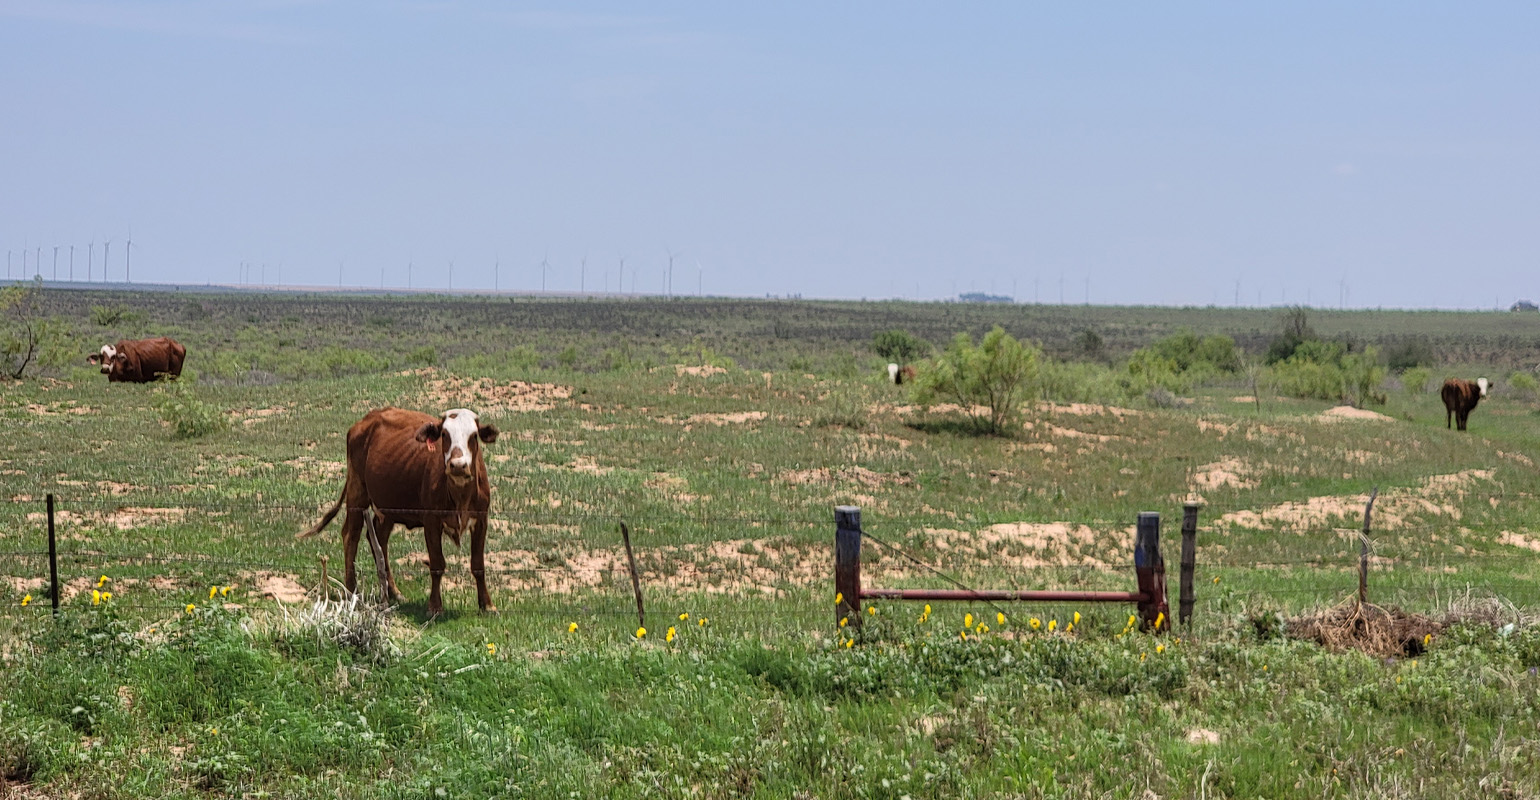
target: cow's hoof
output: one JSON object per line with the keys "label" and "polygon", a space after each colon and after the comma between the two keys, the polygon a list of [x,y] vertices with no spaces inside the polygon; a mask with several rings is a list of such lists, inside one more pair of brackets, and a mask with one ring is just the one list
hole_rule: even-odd
{"label": "cow's hoof", "polygon": [[483,614],[496,615],[501,615],[495,605],[482,606],[481,611]]}

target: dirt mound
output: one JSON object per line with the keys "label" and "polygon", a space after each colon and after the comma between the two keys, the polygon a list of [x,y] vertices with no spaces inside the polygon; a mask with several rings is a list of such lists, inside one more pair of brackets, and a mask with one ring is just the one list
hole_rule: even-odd
{"label": "dirt mound", "polygon": [[[1430,476],[1419,488],[1393,489],[1381,492],[1374,508],[1373,523],[1375,530],[1392,530],[1405,526],[1413,518],[1442,516],[1457,520],[1463,515],[1458,503],[1480,482],[1490,482],[1494,474],[1492,470],[1466,470],[1458,473]],[[1368,494],[1340,496],[1319,496],[1300,501],[1290,501],[1259,511],[1245,510],[1228,513],[1219,518],[1221,523],[1249,528],[1277,527],[1297,531],[1328,526],[1337,520],[1360,525]]]}
{"label": "dirt mound", "polygon": [[1405,612],[1395,607],[1382,607],[1369,603],[1359,603],[1356,598],[1327,610],[1290,619],[1285,624],[1285,632],[1292,638],[1315,642],[1334,652],[1354,650],[1381,657],[1416,656],[1424,652],[1426,637],[1439,633],[1442,627],[1429,617]]}
{"label": "dirt mound", "polygon": [[715,375],[724,374],[728,371],[724,368],[712,365],[708,365],[692,366],[680,364],[673,365],[677,376],[691,375],[701,377],[709,377]]}
{"label": "dirt mound", "polygon": [[419,407],[426,409],[431,413],[459,407],[468,408],[480,414],[542,412],[554,408],[557,403],[572,397],[572,387],[517,381],[499,382],[489,378],[463,378],[450,376],[427,380],[425,389],[419,397]]}
{"label": "dirt mound", "polygon": [[1197,468],[1192,480],[1193,486],[1200,490],[1214,490],[1226,485],[1238,489],[1246,489],[1255,488],[1258,484],[1256,480],[1244,477],[1252,471],[1245,462],[1237,458],[1230,457]]}
{"label": "dirt mound", "polygon": [[1006,566],[1023,569],[1056,566],[1086,566],[1098,569],[1112,569],[1111,564],[1126,560],[1129,554],[1120,552],[1121,545],[1115,541],[1124,534],[1096,530],[1086,525],[1063,522],[1032,523],[1028,522],[998,523],[972,532],[947,529],[924,529],[937,549],[960,555],[967,559],[979,559],[993,566]]}
{"label": "dirt mound", "polygon": [[1325,421],[1331,421],[1343,419],[1394,421],[1392,417],[1369,410],[1344,405],[1329,409],[1318,415],[1318,419]]}
{"label": "dirt mound", "polygon": [[707,423],[720,426],[732,424],[743,424],[762,421],[768,417],[768,413],[764,411],[745,411],[742,412],[702,413],[689,416],[683,422],[688,425]]}

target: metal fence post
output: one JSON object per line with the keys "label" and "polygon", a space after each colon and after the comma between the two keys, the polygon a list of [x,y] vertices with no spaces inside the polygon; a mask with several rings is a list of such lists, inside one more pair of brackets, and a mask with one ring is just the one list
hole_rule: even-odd
{"label": "metal fence post", "polygon": [[1194,502],[1185,503],[1183,511],[1179,598],[1179,622],[1185,627],[1190,626],[1190,621],[1195,601],[1194,584],[1196,539],[1199,504]]}
{"label": "metal fence post", "polygon": [[1166,597],[1166,585],[1164,564],[1160,549],[1160,515],[1155,512],[1139,512],[1135,544],[1135,566],[1139,592],[1145,597],[1139,604],[1142,629],[1167,627],[1169,622],[1169,608]]}
{"label": "metal fence post", "polygon": [[50,590],[52,609],[53,614],[57,615],[60,603],[60,591],[57,564],[57,551],[55,527],[55,496],[50,492],[46,497],[46,508],[48,543],[48,550],[50,570]]}
{"label": "metal fence post", "polygon": [[861,626],[860,605],[861,598],[860,553],[861,538],[860,509],[856,506],[836,506],[835,511],[836,532],[835,545],[835,587],[837,600],[836,607],[836,622],[848,619],[848,625],[856,627]]}

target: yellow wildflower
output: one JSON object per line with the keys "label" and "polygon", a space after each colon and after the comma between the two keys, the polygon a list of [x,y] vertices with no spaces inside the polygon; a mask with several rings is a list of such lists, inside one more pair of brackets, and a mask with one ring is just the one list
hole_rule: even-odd
{"label": "yellow wildflower", "polygon": [[1075,626],[1075,622],[1069,622],[1066,627],[1066,633],[1073,632]]}
{"label": "yellow wildflower", "polygon": [[578,625],[575,621],[570,623],[567,629],[569,633],[575,633],[578,629]]}
{"label": "yellow wildflower", "polygon": [[1071,624],[1078,624],[1081,620],[1081,615],[1078,611],[1074,612],[1072,622]]}
{"label": "yellow wildflower", "polygon": [[99,577],[97,584],[97,588],[100,588],[104,585],[111,580],[107,575],[104,574]]}
{"label": "yellow wildflower", "polygon": [[988,633],[989,629],[986,624],[981,623],[977,626],[976,631],[977,633],[981,634]]}
{"label": "yellow wildflower", "polygon": [[93,589],[92,594],[92,605],[99,605],[101,601],[101,591]]}
{"label": "yellow wildflower", "polygon": [[214,736],[219,736],[219,730],[217,727],[209,728],[209,733]]}
{"label": "yellow wildflower", "polygon": [[186,613],[191,614],[196,608],[195,604],[190,603],[186,605],[185,610]]}
{"label": "yellow wildflower", "polygon": [[1145,661],[1147,657],[1147,653],[1143,652],[1141,652],[1141,654],[1140,658],[1141,662]]}
{"label": "yellow wildflower", "polygon": [[489,656],[495,656],[496,652],[496,647],[495,643],[490,643],[490,642],[486,644],[486,648]]}
{"label": "yellow wildflower", "polygon": [[1219,576],[1215,576],[1212,582],[1216,585],[1220,583],[1220,578]]}
{"label": "yellow wildflower", "polygon": [[1155,629],[1159,630],[1166,618],[1164,612],[1160,612],[1157,616],[1154,625]]}
{"label": "yellow wildflower", "polygon": [[677,617],[681,621],[685,621],[689,619],[689,613],[682,613]]}
{"label": "yellow wildflower", "polygon": [[835,602],[837,604],[843,602],[843,594],[838,592],[836,593]]}
{"label": "yellow wildflower", "polygon": [[1424,635],[1423,642],[1424,647],[1430,646],[1432,637],[1430,633]]}
{"label": "yellow wildflower", "polygon": [[969,628],[973,627],[973,615],[969,613],[965,615],[964,623],[964,627]]}
{"label": "yellow wildflower", "polygon": [[853,639],[849,639],[844,642],[844,647],[849,648],[853,647]]}
{"label": "yellow wildflower", "polygon": [[929,616],[932,610],[930,604],[926,604],[923,609],[924,615]]}
{"label": "yellow wildflower", "polygon": [[874,606],[868,606],[868,613],[872,616],[877,616],[877,608]]}
{"label": "yellow wildflower", "polygon": [[967,636],[967,630],[961,630],[960,635],[961,639],[965,641],[968,637]]}
{"label": "yellow wildflower", "polygon": [[32,598],[31,594],[26,594],[21,601],[21,605],[25,606],[29,605]]}
{"label": "yellow wildflower", "polygon": [[1003,626],[1006,620],[1005,615],[1001,612],[997,612],[996,618],[998,625]]}
{"label": "yellow wildflower", "polygon": [[1057,620],[1050,620],[1048,624],[1048,631],[1052,632],[1056,630],[1057,626]]}
{"label": "yellow wildflower", "polygon": [[675,627],[671,626],[667,630],[665,636],[665,642],[671,642],[675,638],[676,632]]}
{"label": "yellow wildflower", "polygon": [[111,599],[113,595],[110,591],[105,591],[100,595],[103,602],[107,601]]}
{"label": "yellow wildflower", "polygon": [[217,592],[217,587],[211,586],[209,590],[208,598],[211,600],[216,596]]}
{"label": "yellow wildflower", "polygon": [[1411,659],[1409,665],[1412,668],[1416,668],[1417,664],[1418,663],[1416,659]]}
{"label": "yellow wildflower", "polygon": [[1131,614],[1128,620],[1126,627],[1130,628],[1134,627],[1137,623],[1137,615]]}
{"label": "yellow wildflower", "polygon": [[1156,650],[1157,654],[1162,654],[1165,649],[1165,644],[1157,644]]}
{"label": "yellow wildflower", "polygon": [[839,627],[843,628],[847,626],[848,622],[848,617],[842,617],[839,622]]}
{"label": "yellow wildflower", "polygon": [[634,634],[636,638],[640,639],[645,637],[647,633],[646,627],[639,627]]}
{"label": "yellow wildflower", "polygon": [[225,586],[221,588],[220,593],[221,597],[226,597],[231,590],[232,586]]}
{"label": "yellow wildflower", "polygon": [[1029,627],[1034,630],[1038,630],[1041,626],[1041,620],[1035,617],[1029,618]]}
{"label": "yellow wildflower", "polygon": [[706,627],[708,623],[708,619],[706,617],[702,617],[698,619],[698,623],[700,627]]}

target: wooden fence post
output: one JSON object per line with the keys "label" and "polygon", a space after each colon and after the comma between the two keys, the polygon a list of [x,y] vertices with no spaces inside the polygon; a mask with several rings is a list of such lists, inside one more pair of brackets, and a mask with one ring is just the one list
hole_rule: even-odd
{"label": "wooden fence post", "polygon": [[60,603],[60,591],[57,566],[57,552],[55,528],[55,496],[49,492],[46,496],[46,505],[48,548],[50,571],[50,590],[52,609],[53,614],[57,615]]}
{"label": "wooden fence post", "polygon": [[1183,511],[1179,598],[1179,622],[1185,627],[1190,626],[1190,621],[1195,601],[1194,586],[1196,538],[1199,503],[1189,502],[1184,505]]}
{"label": "wooden fence post", "polygon": [[1135,566],[1139,592],[1146,597],[1139,604],[1141,629],[1169,627],[1169,608],[1166,597],[1166,585],[1164,564],[1160,549],[1160,515],[1156,512],[1139,512],[1135,544]]}
{"label": "wooden fence post", "polygon": [[1367,604],[1367,579],[1370,542],[1369,538],[1372,508],[1377,495],[1377,486],[1372,489],[1366,506],[1364,520],[1360,541],[1359,588],[1359,604]]}
{"label": "wooden fence post", "polygon": [[860,508],[856,506],[836,506],[835,511],[836,532],[835,545],[835,562],[836,622],[847,620],[849,626],[857,627],[861,626],[860,605],[861,600],[860,551],[861,539]]}
{"label": "wooden fence post", "polygon": [[630,539],[628,526],[623,520],[620,525],[624,545],[627,557],[628,569],[637,607],[639,627],[645,628],[645,619],[642,593],[640,587],[639,574]]}

